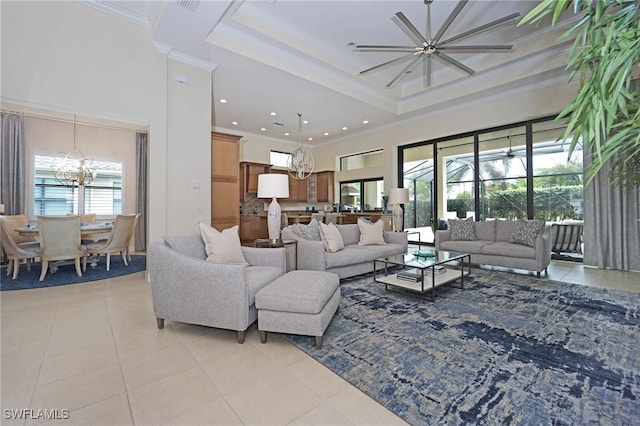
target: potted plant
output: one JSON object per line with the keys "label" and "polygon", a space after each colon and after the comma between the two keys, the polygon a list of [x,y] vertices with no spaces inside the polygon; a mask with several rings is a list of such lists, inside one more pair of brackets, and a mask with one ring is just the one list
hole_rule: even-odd
{"label": "potted plant", "polygon": [[570,155],[580,142],[592,161],[585,171],[586,184],[592,181],[603,167],[611,167],[612,184],[619,184],[626,188],[640,186],[640,4],[637,0],[543,0],[521,20],[520,24],[539,22],[547,15],[552,14],[551,24],[555,26],[561,14],[569,10],[582,18],[565,33],[564,37],[576,37],[569,55],[567,68],[571,71],[570,79],[579,78],[580,88],[576,98],[559,114],[558,119],[566,119],[567,126],[561,140],[571,140]]}

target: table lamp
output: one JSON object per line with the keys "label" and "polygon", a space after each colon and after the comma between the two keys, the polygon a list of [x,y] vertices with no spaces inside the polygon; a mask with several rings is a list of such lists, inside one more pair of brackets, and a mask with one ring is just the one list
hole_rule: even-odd
{"label": "table lamp", "polygon": [[274,173],[270,174],[264,174],[258,175],[258,198],[273,198],[268,208],[267,217],[269,240],[280,240],[281,216],[281,209],[276,198],[289,198],[289,192],[288,175]]}
{"label": "table lamp", "polygon": [[409,202],[409,192],[407,188],[392,188],[389,193],[389,203],[394,204],[393,215],[393,230],[396,232],[401,232],[403,229],[403,217],[404,213],[400,205]]}

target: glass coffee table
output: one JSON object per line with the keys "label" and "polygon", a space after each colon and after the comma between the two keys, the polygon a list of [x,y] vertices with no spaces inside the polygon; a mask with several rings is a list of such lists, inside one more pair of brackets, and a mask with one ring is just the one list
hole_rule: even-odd
{"label": "glass coffee table", "polygon": [[374,281],[385,284],[385,289],[388,290],[390,286],[422,294],[431,291],[431,299],[435,301],[436,288],[460,279],[460,288],[464,288],[464,277],[471,274],[470,254],[431,250],[415,250],[399,255],[391,256],[374,260]]}

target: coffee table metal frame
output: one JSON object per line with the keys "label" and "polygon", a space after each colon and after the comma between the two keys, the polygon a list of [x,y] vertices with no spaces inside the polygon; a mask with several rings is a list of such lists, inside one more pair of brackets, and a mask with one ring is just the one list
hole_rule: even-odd
{"label": "coffee table metal frame", "polygon": [[[416,250],[404,254],[375,259],[373,271],[374,281],[385,284],[385,291],[390,286],[401,288],[413,292],[424,294],[431,291],[431,299],[435,302],[436,288],[454,281],[460,279],[460,288],[464,289],[464,277],[471,274],[470,254],[430,250],[434,257],[426,257],[416,256]],[[421,274],[416,282],[397,278],[397,273],[409,269],[414,269]],[[448,266],[444,273],[434,273],[435,269],[439,264]],[[388,270],[393,267],[401,267],[392,272]],[[457,269],[451,269],[452,265]],[[459,262],[453,265],[452,262]],[[465,262],[467,267],[465,271]]]}

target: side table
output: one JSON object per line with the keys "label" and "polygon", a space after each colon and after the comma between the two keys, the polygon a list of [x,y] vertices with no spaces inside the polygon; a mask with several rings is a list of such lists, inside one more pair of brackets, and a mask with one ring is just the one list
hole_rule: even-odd
{"label": "side table", "polygon": [[276,240],[265,238],[259,238],[254,241],[254,247],[261,248],[277,248],[284,247],[288,245],[293,245],[295,248],[295,265],[294,269],[297,270],[298,265],[297,264],[297,240],[291,239],[286,239],[284,240],[280,239]]}

